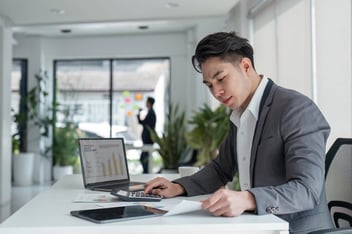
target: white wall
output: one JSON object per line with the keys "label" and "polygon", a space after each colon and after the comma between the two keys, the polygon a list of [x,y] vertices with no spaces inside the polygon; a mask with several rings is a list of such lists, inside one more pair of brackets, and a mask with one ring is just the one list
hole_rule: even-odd
{"label": "white wall", "polygon": [[308,96],[312,97],[311,78],[311,55],[310,46],[311,42],[309,1],[299,0],[294,0],[290,1],[274,1],[254,17],[253,30],[254,32],[253,45],[255,52],[255,59],[257,71],[266,75],[282,86],[297,90]]}
{"label": "white wall", "polygon": [[253,32],[252,45],[254,48],[254,54],[255,66],[258,73],[262,73],[276,82],[280,81],[280,77],[278,77],[278,73],[279,66],[277,48],[278,43],[277,39],[275,18],[272,16],[275,15],[275,11],[273,7],[268,7],[258,14],[253,20]]}
{"label": "white wall", "polygon": [[[10,87],[10,82],[12,62],[12,52],[11,48],[12,44],[12,33],[11,29],[7,24],[5,20],[0,17],[0,114],[1,118],[0,125],[0,206],[10,202],[11,196],[11,131],[10,127],[11,117],[11,108],[9,100],[10,100],[11,94],[9,87]],[[7,214],[0,214],[2,216],[6,217]],[[9,209],[10,209],[9,203],[8,205]]]}
{"label": "white wall", "polygon": [[[300,0],[292,0],[288,1],[272,1],[252,17],[253,27],[249,35],[253,35],[253,41],[255,64],[257,72],[268,76],[281,86],[297,90],[308,96],[316,102],[327,119],[331,127],[331,133],[328,140],[327,149],[337,137],[352,137],[352,108],[351,50],[351,0],[340,0],[337,5],[335,0],[318,0],[314,1]],[[314,64],[314,54],[317,58]],[[241,13],[246,15],[246,11]],[[316,70],[316,76],[313,75]]]}
{"label": "white wall", "polygon": [[208,88],[202,82],[202,75],[194,70],[191,64],[191,58],[194,54],[195,48],[199,41],[204,37],[209,34],[216,32],[222,31],[226,31],[226,18],[221,18],[217,20],[211,20],[205,21],[197,26],[194,31],[194,36],[195,38],[193,42],[193,50],[191,50],[191,54],[188,59],[192,72],[191,77],[193,86],[191,88],[190,93],[196,94],[190,98],[194,99],[194,106],[198,108],[199,107],[203,106],[204,103],[207,103],[210,107],[215,108],[220,104],[211,94]]}
{"label": "white wall", "polygon": [[330,138],[330,143],[338,137],[352,137],[352,78],[351,65],[352,61],[351,54],[351,41],[352,25],[351,20],[352,4],[350,0],[339,0],[338,3],[333,0],[316,0],[316,15],[317,59],[318,98],[319,105],[323,111],[331,126],[332,130]]}
{"label": "white wall", "polygon": [[249,24],[247,12],[249,8],[249,7],[252,3],[253,5],[252,0],[249,0],[245,1],[240,1],[230,10],[226,20],[225,23],[226,31],[234,31],[243,37],[250,39],[249,32]]}

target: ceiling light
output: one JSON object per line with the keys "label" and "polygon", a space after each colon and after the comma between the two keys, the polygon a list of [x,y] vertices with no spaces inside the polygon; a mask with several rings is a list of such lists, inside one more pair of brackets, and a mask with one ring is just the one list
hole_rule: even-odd
{"label": "ceiling light", "polygon": [[179,4],[174,2],[169,2],[165,4],[165,7],[168,8],[175,8],[179,7]]}
{"label": "ceiling light", "polygon": [[146,25],[142,25],[137,27],[141,30],[145,30],[149,28],[150,27]]}
{"label": "ceiling light", "polygon": [[66,34],[68,34],[72,32],[72,30],[70,29],[61,29],[61,31],[60,29],[61,33]]}

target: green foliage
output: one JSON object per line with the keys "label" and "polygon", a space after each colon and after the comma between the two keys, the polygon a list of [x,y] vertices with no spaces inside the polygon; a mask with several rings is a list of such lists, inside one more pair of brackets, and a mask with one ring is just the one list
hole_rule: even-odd
{"label": "green foliage", "polygon": [[176,169],[181,159],[185,157],[190,151],[185,138],[186,129],[185,122],[185,112],[180,110],[178,105],[170,105],[169,108],[165,125],[165,130],[160,137],[154,129],[148,128],[149,132],[150,130],[152,140],[159,145],[158,151],[163,161],[164,169]]}
{"label": "green foliage", "polygon": [[[18,152],[27,152],[27,134],[26,130],[28,125],[33,125],[39,128],[41,137],[47,138],[49,137],[50,129],[54,126],[56,121],[55,117],[54,112],[57,108],[59,104],[55,103],[52,105],[47,102],[48,92],[45,90],[47,85],[48,77],[47,72],[43,71],[35,75],[36,83],[37,84],[28,91],[26,96],[21,97],[20,104],[24,110],[13,114],[12,117],[13,121],[17,124],[17,132],[12,136],[13,148],[13,153]],[[45,157],[49,157],[48,154],[50,150],[47,148],[41,152],[41,155]],[[40,111],[40,107],[44,108],[44,110]],[[20,134],[21,131],[24,134]]]}
{"label": "green foliage", "polygon": [[61,105],[56,110],[55,114],[61,114],[62,116],[63,122],[56,124],[54,131],[54,139],[52,147],[53,161],[53,166],[66,166],[71,165],[73,166],[78,165],[78,143],[77,145],[78,138],[83,137],[84,134],[80,131],[78,125],[74,123],[74,115],[77,110],[69,106],[65,106]]}
{"label": "green foliage", "polygon": [[12,153],[15,154],[19,154],[20,152],[20,144],[19,140],[17,136],[13,136],[12,139]]}
{"label": "green foliage", "polygon": [[188,143],[191,148],[198,150],[197,160],[196,165],[200,166],[208,163],[212,159],[216,156],[217,152],[219,146],[226,136],[229,126],[229,115],[227,110],[225,106],[221,105],[217,109],[213,111],[206,103],[199,111],[195,112],[191,119],[189,123],[195,127],[192,130],[186,133],[186,138]]}
{"label": "green foliage", "polygon": [[80,136],[78,129],[79,128],[72,123],[66,123],[64,127],[60,128],[55,128],[55,134],[53,148],[52,147],[53,155],[53,165],[64,166],[70,165],[74,166],[78,158],[78,156],[77,141]]}

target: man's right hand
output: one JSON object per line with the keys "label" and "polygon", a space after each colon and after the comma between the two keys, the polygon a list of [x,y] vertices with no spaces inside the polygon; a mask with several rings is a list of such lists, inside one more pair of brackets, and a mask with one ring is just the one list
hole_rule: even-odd
{"label": "man's right hand", "polygon": [[144,193],[150,193],[159,195],[166,198],[173,197],[184,194],[185,192],[184,188],[180,185],[176,183],[172,183],[172,182],[162,177],[157,177],[152,180],[146,183],[144,187]]}

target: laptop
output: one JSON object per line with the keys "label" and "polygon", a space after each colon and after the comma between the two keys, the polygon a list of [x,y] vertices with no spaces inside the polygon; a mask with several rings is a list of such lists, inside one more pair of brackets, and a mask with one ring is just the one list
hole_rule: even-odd
{"label": "laptop", "polygon": [[111,192],[113,190],[119,190],[134,191],[143,190],[144,183],[140,182],[134,182],[130,181],[126,152],[123,138],[79,138],[78,141],[82,172],[84,186],[86,189]]}

